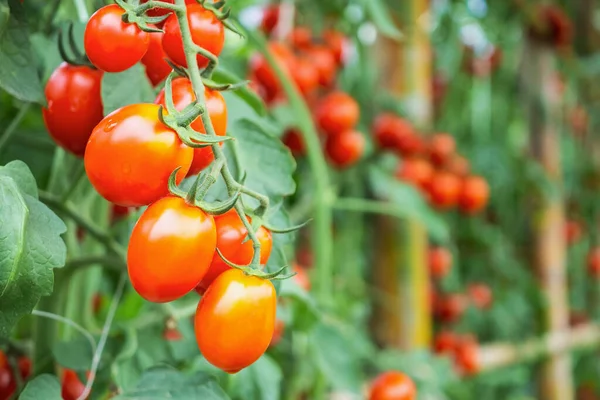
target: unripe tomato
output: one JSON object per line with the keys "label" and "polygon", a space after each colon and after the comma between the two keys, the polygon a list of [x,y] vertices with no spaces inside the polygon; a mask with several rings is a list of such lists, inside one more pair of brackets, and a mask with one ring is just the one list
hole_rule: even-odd
{"label": "unripe tomato", "polygon": [[[277,97],[281,90],[281,86],[278,78],[273,70],[269,65],[266,59],[262,55],[258,54],[252,58],[250,67],[252,74],[255,78],[265,89],[267,93],[267,98],[270,99]],[[295,56],[287,46],[281,43],[271,42],[268,46],[270,52],[275,59],[279,68],[285,73],[289,74],[294,69],[296,62]]]}
{"label": "unripe tomato", "polygon": [[378,115],[376,118],[372,128],[375,141],[380,148],[384,149],[393,150],[397,149],[400,142],[405,137],[414,135],[414,128],[408,121],[397,116],[391,113],[386,112]]}
{"label": "unripe tomato", "polygon": [[450,323],[455,322],[461,318],[465,311],[467,307],[467,302],[465,296],[461,294],[450,294],[440,298],[436,301],[435,308],[435,313],[442,322],[446,322]]}
{"label": "unripe tomato", "polygon": [[230,269],[222,274],[212,283],[199,303],[195,317],[195,330],[197,342],[202,355],[213,365],[229,373],[233,374],[250,365],[260,358],[268,347],[273,335],[276,317],[276,291],[271,281],[248,275],[238,269]]}
{"label": "unripe tomato", "polygon": [[288,147],[294,156],[301,156],[305,154],[305,146],[303,138],[300,132],[296,129],[292,128],[287,130],[284,134],[282,138],[283,143]]}
{"label": "unripe tomato", "polygon": [[453,207],[456,205],[459,199],[461,187],[461,183],[458,177],[449,173],[441,171],[434,174],[429,189],[430,199],[434,206],[440,209],[445,209]]}
{"label": "unripe tomato", "polygon": [[333,55],[329,49],[323,46],[316,45],[306,48],[304,53],[305,57],[314,65],[318,73],[318,83],[323,87],[328,88],[334,83],[337,66]]}
{"label": "unripe tomato", "polygon": [[323,38],[327,46],[333,54],[335,60],[338,64],[342,64],[344,60],[344,50],[346,46],[347,39],[342,33],[334,30],[329,29],[323,32]]}
{"label": "unripe tomato", "polygon": [[273,335],[271,341],[269,345],[269,348],[275,347],[281,340],[283,336],[285,328],[285,323],[281,320],[276,318]]}
{"label": "unripe tomato", "polygon": [[325,144],[325,151],[329,161],[335,166],[339,168],[346,168],[356,163],[361,157],[364,152],[366,142],[363,135],[359,132],[352,130],[348,130],[335,134],[328,135]]}
{"label": "unripe tomato", "polygon": [[431,160],[434,164],[439,166],[450,160],[456,149],[456,144],[454,139],[451,135],[444,133],[440,133],[432,136],[429,142],[429,153]]}
{"label": "unripe tomato", "polygon": [[428,264],[430,273],[432,278],[437,279],[441,279],[445,277],[449,272],[451,268],[452,264],[452,253],[447,248],[441,247],[434,247],[429,249],[428,256]]}
{"label": "unripe tomato", "polygon": [[297,86],[300,92],[305,96],[306,96],[312,92],[317,88],[319,81],[319,72],[316,67],[313,60],[308,60],[310,59],[300,57],[296,59],[295,66],[290,72],[292,79]]}
{"label": "unripe tomato", "polygon": [[301,266],[294,262],[292,270],[297,274],[295,276],[294,274],[294,279],[298,285],[299,286],[306,291],[310,291],[311,287],[311,282],[307,272],[305,268]]}
{"label": "unripe tomato", "polygon": [[396,175],[397,178],[403,181],[414,185],[418,188],[425,191],[429,189],[432,180],[434,176],[434,170],[431,164],[426,160],[419,158],[409,158],[402,161],[397,170]]}
{"label": "unripe tomato", "polygon": [[565,238],[568,245],[572,245],[581,239],[582,234],[583,230],[580,223],[575,220],[567,220],[565,224],[564,231]]}
{"label": "unripe tomato", "polygon": [[312,33],[309,27],[303,26],[298,26],[293,28],[290,34],[290,43],[294,48],[302,50],[307,48],[311,46],[312,40]]}
{"label": "unripe tomato", "polygon": [[[215,217],[217,241],[216,246],[227,260],[235,264],[242,265],[247,265],[251,263],[254,253],[252,240],[246,240],[248,232],[236,211],[233,209],[226,213]],[[231,268],[222,260],[218,253],[214,252],[209,270],[199,284],[197,290],[199,293],[203,293],[216,278],[223,273]],[[272,236],[269,230],[261,226],[256,233],[261,245],[260,264],[263,265],[268,261],[272,248]]]}
{"label": "unripe tomato", "polygon": [[491,289],[487,285],[480,283],[475,283],[468,286],[467,290],[469,297],[472,303],[479,309],[487,309],[491,306],[493,299],[493,295]]}
{"label": "unripe tomato", "polygon": [[121,72],[131,67],[141,60],[149,46],[150,36],[148,32],[142,31],[135,23],[126,23],[121,20],[124,10],[114,3],[101,8],[92,15],[87,23],[84,35],[84,43],[85,51],[90,61],[99,69],[108,72]]}
{"label": "unripe tomato", "polygon": [[83,393],[85,389],[85,384],[81,382],[76,372],[70,369],[65,369],[63,373],[61,387],[62,385],[61,395],[64,400],[78,400]]}
{"label": "unripe tomato", "polygon": [[353,129],[359,119],[360,111],[357,102],[348,94],[340,91],[336,91],[330,93],[321,99],[316,108],[316,114],[315,116],[317,124],[325,134],[334,134]]}
{"label": "unripe tomato", "polygon": [[438,333],[435,337],[433,346],[435,353],[440,354],[452,354],[456,345],[457,339],[456,335],[450,331],[443,331]]}
{"label": "unripe tomato", "polygon": [[476,339],[470,335],[459,339],[455,345],[454,356],[456,365],[461,373],[465,375],[475,375],[481,369],[479,358],[479,347]]}
{"label": "unripe tomato", "polygon": [[[227,129],[227,107],[224,98],[220,92],[205,87],[204,91],[206,108],[215,132],[219,136],[225,136]],[[191,82],[186,78],[179,78],[172,81],[172,95],[175,108],[180,111],[190,104],[196,99]],[[188,175],[194,175],[207,167],[214,159],[214,155],[210,147],[195,148],[193,160],[189,170]],[[200,116],[191,123],[191,128],[198,132],[206,135],[206,130]],[[164,89],[162,89],[154,102],[166,108],[166,102]]]}
{"label": "unripe tomato", "polygon": [[471,214],[479,212],[487,205],[489,198],[489,186],[486,180],[479,176],[469,176],[463,180],[459,201],[460,208],[464,213]]}
{"label": "unripe tomato", "polygon": [[[225,35],[223,24],[211,11],[207,10],[198,3],[187,5],[187,18],[191,32],[192,40],[195,44],[201,47],[216,56],[220,54],[223,48]],[[164,34],[162,44],[165,52],[170,59],[176,64],[187,67],[187,63],[183,46],[179,23],[176,15],[172,14],[167,19],[164,26]],[[203,56],[197,55],[197,63],[200,68],[207,67],[209,60]]]}
{"label": "unripe tomato", "polygon": [[587,269],[589,275],[595,278],[600,278],[600,247],[595,247],[589,250],[587,257]]}
{"label": "unripe tomato", "polygon": [[133,288],[146,300],[156,302],[166,302],[176,300],[194,289],[204,277],[209,267],[216,248],[217,238],[214,218],[197,207],[186,203],[184,199],[172,196],[167,196],[150,205],[144,212],[133,229],[129,243],[127,258],[128,272]]}
{"label": "unripe tomato", "polygon": [[370,389],[369,400],[416,400],[417,396],[417,391],[414,382],[406,375],[397,371],[389,371],[379,375],[373,382]]}
{"label": "unripe tomato", "polygon": [[451,173],[459,177],[465,177],[469,174],[470,170],[470,166],[469,161],[465,158],[457,154],[455,154],[446,165],[446,170]]}
{"label": "unripe tomato", "polygon": [[124,206],[145,206],[168,194],[168,181],[170,174],[178,167],[182,167],[177,174],[177,181],[181,181],[185,176],[192,162],[193,150],[182,143],[177,134],[171,129],[159,121],[158,114],[159,106],[154,104],[136,104],[123,107],[108,115],[94,128],[85,152],[84,161],[86,171],[91,183],[104,198],[113,203]]}
{"label": "unripe tomato", "polygon": [[73,66],[63,62],[52,74],[45,88],[45,95],[48,106],[42,109],[44,122],[49,134],[61,147],[78,156],[83,156],[89,138],[94,128],[103,118],[103,107],[101,97],[101,80],[104,72],[84,66]]}
{"label": "unripe tomato", "polygon": [[163,32],[152,32],[150,35],[150,41],[148,50],[141,60],[142,64],[145,66],[146,74],[153,85],[156,86],[166,78],[172,70],[171,66],[167,63],[166,59],[167,57],[163,49],[162,44]]}

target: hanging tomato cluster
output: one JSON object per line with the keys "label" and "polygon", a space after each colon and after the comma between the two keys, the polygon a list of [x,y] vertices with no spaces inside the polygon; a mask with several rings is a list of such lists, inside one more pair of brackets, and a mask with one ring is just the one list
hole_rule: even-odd
{"label": "hanging tomato cluster", "polygon": [[[12,368],[4,352],[0,351],[0,400],[7,400],[11,399],[17,387],[17,381]],[[28,357],[22,356],[17,358],[16,362],[18,371],[19,371],[21,381],[25,381],[31,374],[31,361]]]}
{"label": "hanging tomato cluster", "polygon": [[461,335],[448,331],[441,331],[435,336],[433,348],[437,354],[451,357],[458,372],[464,375],[474,375],[480,371],[479,350],[479,345],[476,338],[471,335]]}

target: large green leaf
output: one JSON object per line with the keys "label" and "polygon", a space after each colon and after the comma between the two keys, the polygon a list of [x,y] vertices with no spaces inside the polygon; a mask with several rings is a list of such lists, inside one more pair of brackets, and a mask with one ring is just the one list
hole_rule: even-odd
{"label": "large green leaf", "polygon": [[126,105],[140,103],[150,103],[154,101],[155,97],[154,91],[147,77],[141,64],[138,64],[127,70],[119,73],[105,73],[102,80],[101,91],[102,99],[104,110],[104,114],[107,115],[113,111]]}
{"label": "large green leaf", "polygon": [[[241,99],[248,105],[258,114],[263,116],[266,115],[266,108],[263,100],[252,90],[246,85],[235,90],[232,93]],[[212,78],[216,83],[231,84],[239,83],[242,80],[234,74],[221,67],[214,72]]]}
{"label": "large green leaf", "polygon": [[18,400],[62,400],[60,383],[56,377],[48,374],[43,374],[28,382]]}
{"label": "large green leaf", "polygon": [[282,372],[278,364],[272,358],[265,354],[253,364],[239,372],[236,376],[235,385],[232,396],[234,399],[247,400],[280,400],[280,388],[282,377]]}
{"label": "large green leaf", "polygon": [[7,336],[12,327],[20,317],[31,312],[41,297],[52,293],[54,279],[52,269],[62,267],[66,257],[66,247],[60,235],[66,231],[65,223],[35,197],[35,191],[32,186],[33,177],[24,163],[16,161],[0,168],[0,221],[2,221],[2,234],[0,238],[0,336]]}

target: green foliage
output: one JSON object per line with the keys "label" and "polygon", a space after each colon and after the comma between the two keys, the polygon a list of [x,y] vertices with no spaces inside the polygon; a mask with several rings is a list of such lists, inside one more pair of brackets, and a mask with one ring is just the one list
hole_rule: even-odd
{"label": "green foliage", "polygon": [[153,103],[155,96],[154,90],[144,72],[144,68],[140,63],[133,67],[125,71],[118,73],[104,73],[102,81],[101,90],[104,113],[106,115],[126,105],[141,103]]}
{"label": "green foliage", "polygon": [[39,400],[43,399],[48,400],[62,400],[61,391],[61,387],[56,377],[48,374],[43,374],[38,376],[29,382],[27,384],[25,388],[19,397],[19,400]]}

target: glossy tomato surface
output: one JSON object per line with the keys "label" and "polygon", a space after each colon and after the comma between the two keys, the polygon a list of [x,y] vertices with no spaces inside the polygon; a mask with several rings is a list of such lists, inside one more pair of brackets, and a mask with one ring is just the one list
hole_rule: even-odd
{"label": "glossy tomato surface", "polygon": [[333,83],[335,79],[335,75],[337,68],[336,62],[334,57],[330,50],[323,46],[315,45],[306,49],[304,55],[316,68],[318,75],[318,83],[324,87],[330,87]]}
{"label": "glossy tomato surface", "polygon": [[101,97],[101,80],[103,75],[102,71],[83,66],[74,66],[63,62],[53,73],[49,79],[45,89],[45,95],[48,105],[42,109],[44,121],[50,135],[61,147],[78,156],[83,156],[89,138],[94,128],[103,118],[103,107]]}
{"label": "glossy tomato surface", "polygon": [[85,384],[81,382],[76,372],[69,369],[65,369],[63,373],[61,385],[61,395],[64,400],[78,400],[83,393],[85,389]]}
{"label": "glossy tomato surface", "polygon": [[[267,98],[270,99],[277,97],[281,91],[281,86],[278,78],[275,72],[270,66],[267,61],[262,55],[259,54],[252,58],[250,67],[253,78],[265,89]],[[296,62],[296,57],[289,47],[281,43],[275,42],[271,42],[268,46],[270,53],[275,59],[279,68],[285,73],[290,74],[290,71],[293,70]]]}
{"label": "glossy tomato surface", "polygon": [[106,116],[94,129],[87,146],[84,158],[85,168],[91,183],[101,195],[109,201],[118,205],[135,207],[149,204],[168,194],[168,177],[177,167],[181,167],[177,175],[177,180],[181,181],[186,174],[192,162],[193,150],[182,143],[176,133],[158,120],[159,106],[154,104],[135,104],[123,107]]}
{"label": "glossy tomato surface", "polygon": [[363,136],[360,132],[350,130],[326,136],[325,150],[328,160],[335,166],[339,168],[346,168],[358,162],[365,150],[366,142]]}
{"label": "glossy tomato surface", "polygon": [[141,60],[149,48],[150,34],[141,30],[136,24],[123,22],[121,18],[124,13],[123,9],[114,3],[103,7],[96,11],[90,18],[87,24],[84,35],[84,47],[89,60],[98,68],[107,72],[121,72],[131,67]]}
{"label": "glossy tomato surface", "polygon": [[140,61],[145,65],[146,74],[153,85],[156,86],[164,80],[168,76],[172,69],[166,60],[167,57],[162,47],[162,39],[164,34],[161,32],[152,32],[150,35],[149,49]]}
{"label": "glossy tomato surface", "polygon": [[188,204],[182,198],[170,196],[157,201],[148,207],[136,224],[132,232],[128,249],[127,261],[129,277],[133,286],[138,293],[147,300],[155,302],[169,302],[181,297],[195,288],[207,272],[216,248],[216,232],[214,219],[199,208]]}
{"label": "glossy tomato surface", "polygon": [[213,365],[229,373],[235,373],[255,362],[266,351],[273,336],[276,316],[276,294],[274,286],[270,281],[247,275],[238,269],[230,269],[219,276],[211,285],[202,298],[198,306],[195,317],[195,330],[197,342],[202,355]]}
{"label": "glossy tomato surface", "polygon": [[[220,136],[225,136],[227,129],[227,107],[224,98],[220,92],[205,87],[204,95],[206,107],[215,133]],[[172,81],[172,94],[175,107],[178,111],[182,110],[196,99],[191,82],[186,78],[179,78]],[[194,157],[188,175],[192,175],[196,174],[207,167],[214,159],[213,153],[210,147],[194,149]],[[199,116],[190,126],[198,132],[205,134],[206,132],[202,119]],[[166,106],[164,88],[162,89],[154,103]]]}
{"label": "glossy tomato surface", "polygon": [[316,121],[318,125],[325,134],[335,134],[352,129],[358,123],[360,111],[357,102],[349,95],[343,92],[337,91],[328,94],[317,104],[316,113]]}
{"label": "glossy tomato surface", "polygon": [[417,400],[417,395],[416,387],[411,378],[401,372],[393,371],[389,371],[379,375],[372,384],[370,393],[369,400]]}

